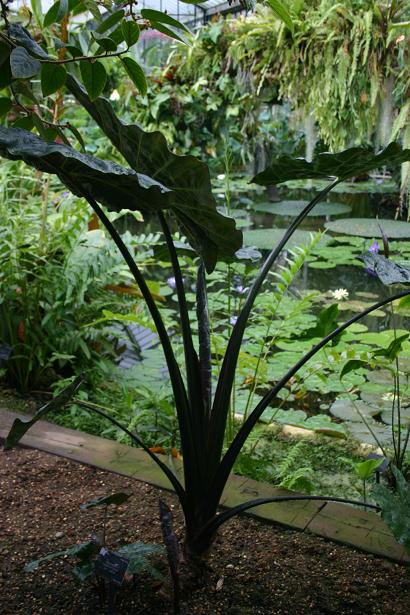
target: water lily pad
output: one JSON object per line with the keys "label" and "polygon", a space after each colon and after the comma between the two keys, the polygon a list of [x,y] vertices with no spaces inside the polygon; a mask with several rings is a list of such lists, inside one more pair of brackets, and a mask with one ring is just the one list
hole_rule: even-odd
{"label": "water lily pad", "polygon": [[362,417],[366,420],[372,419],[376,415],[380,414],[380,408],[371,406],[363,401],[357,401],[354,403],[348,399],[337,399],[332,405],[329,410],[333,417],[349,422],[354,422],[359,423],[363,422]]}
{"label": "water lily pad", "polygon": [[391,428],[388,427],[375,422],[376,421],[370,421],[367,426],[363,423],[350,423],[346,426],[350,435],[360,442],[377,446],[378,444],[382,445],[390,445],[392,441],[392,437]]}
{"label": "water lily pad", "polygon": [[367,404],[379,408],[379,411],[382,411],[391,408],[391,401],[386,393],[386,385],[384,388],[384,392],[380,392],[362,391],[360,395],[361,400]]}
{"label": "water lily pad", "polygon": [[373,382],[378,384],[391,385],[393,384],[394,380],[392,373],[388,370],[384,370],[378,369],[379,370],[370,371],[367,376],[368,381]]}
{"label": "water lily pad", "polygon": [[380,226],[389,238],[410,238],[410,223],[401,221],[384,219],[362,218],[346,218],[325,223],[325,227],[331,232],[368,238],[382,238],[382,234],[379,227]]}
{"label": "water lily pad", "polygon": [[[410,407],[402,407],[400,411],[400,424],[406,428],[410,425]],[[392,424],[392,414],[391,410],[386,410],[382,412],[381,417],[382,420],[385,424],[390,425]],[[397,410],[395,410],[393,419],[394,421],[394,425],[398,425],[399,422]]]}
{"label": "water lily pad", "polygon": [[273,421],[281,424],[285,424],[299,427],[304,425],[307,416],[305,412],[301,410],[288,409],[288,410],[269,408],[263,414],[261,419],[265,422],[269,422]]}
{"label": "water lily pad", "polygon": [[[267,229],[254,229],[246,231],[243,234],[245,246],[254,246],[259,249],[264,250],[271,250],[282,238],[285,232],[285,229],[272,228],[274,229],[265,228]],[[292,236],[287,244],[287,247],[294,247],[297,245],[306,245],[310,243],[311,237],[311,233],[307,231],[297,230]],[[327,241],[327,239],[324,235],[320,241],[320,243]]]}
{"label": "water lily pad", "polygon": [[346,438],[346,433],[344,425],[339,423],[335,423],[330,416],[323,414],[317,414],[319,415],[312,416],[306,419],[306,421],[300,426],[313,430],[317,433],[328,435],[334,437]]}
{"label": "water lily pad", "polygon": [[[253,206],[255,211],[269,213],[275,215],[297,217],[308,204],[308,201],[286,200],[287,201],[275,202],[257,203]],[[332,202],[324,202],[316,205],[312,211],[307,215],[313,217],[319,217],[339,215],[351,212],[351,207],[347,204]]]}
{"label": "water lily pad", "polygon": [[[346,311],[348,310],[354,312],[362,312],[373,304],[368,303],[358,300],[349,300],[347,301],[339,302],[338,306],[340,311]],[[384,317],[385,313],[382,309],[378,309],[373,311],[368,314],[369,317]]]}

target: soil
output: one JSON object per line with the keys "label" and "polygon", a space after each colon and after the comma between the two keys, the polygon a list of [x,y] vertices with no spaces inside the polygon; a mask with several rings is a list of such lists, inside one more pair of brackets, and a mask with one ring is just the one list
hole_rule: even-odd
{"label": "soil", "polygon": [[[70,561],[66,559],[47,562],[31,573],[23,572],[24,564],[43,555],[89,539],[91,534],[101,531],[103,512],[100,507],[85,511],[79,509],[80,504],[93,498],[118,491],[131,491],[134,497],[110,513],[107,536],[108,546],[114,550],[122,544],[143,540],[147,542],[162,542],[158,513],[158,497],[162,497],[173,508],[177,533],[182,534],[183,525],[176,498],[147,484],[106,472],[33,450],[17,449],[0,453],[0,615],[93,615],[107,612],[100,607],[97,594],[90,584],[79,584],[71,575]],[[276,614],[281,615],[324,614],[353,615],[408,615],[410,611],[410,573],[407,567],[312,536],[243,516],[229,522],[222,528],[209,561],[210,574],[208,586],[184,596],[181,614],[216,615]],[[147,576],[141,576],[134,587],[121,587],[117,615],[133,615],[149,613],[172,614],[172,608],[158,582]]]}

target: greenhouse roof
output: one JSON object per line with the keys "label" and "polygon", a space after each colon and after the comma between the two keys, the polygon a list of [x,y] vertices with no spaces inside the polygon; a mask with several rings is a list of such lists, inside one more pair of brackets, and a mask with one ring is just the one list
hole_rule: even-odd
{"label": "greenhouse roof", "polygon": [[205,23],[213,16],[218,14],[235,13],[240,12],[245,10],[238,0],[234,0],[230,3],[224,0],[207,0],[199,4],[191,4],[178,0],[140,0],[139,4],[140,8],[148,8],[166,12],[170,15],[183,22],[191,22],[195,25]]}

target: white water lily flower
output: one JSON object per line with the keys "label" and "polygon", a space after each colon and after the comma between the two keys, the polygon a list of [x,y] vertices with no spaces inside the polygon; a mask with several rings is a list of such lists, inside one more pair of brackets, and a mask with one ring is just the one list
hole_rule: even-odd
{"label": "white water lily flower", "polygon": [[345,289],[341,288],[330,292],[333,298],[339,301],[346,299],[348,299],[349,295],[349,292]]}
{"label": "white water lily flower", "polygon": [[110,99],[112,101],[116,101],[120,100],[120,96],[119,92],[115,89],[111,92]]}
{"label": "white water lily flower", "polygon": [[218,180],[224,180],[225,178],[225,174],[218,174],[217,177]]}

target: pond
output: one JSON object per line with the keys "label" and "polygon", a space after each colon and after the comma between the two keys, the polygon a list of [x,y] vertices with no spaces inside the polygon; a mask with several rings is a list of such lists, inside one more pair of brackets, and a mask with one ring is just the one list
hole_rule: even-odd
{"label": "pond", "polygon": [[[309,243],[311,233],[327,230],[293,280],[290,289],[291,298],[304,297],[314,290],[319,297],[318,301],[307,305],[306,312],[290,321],[265,356],[260,373],[255,377],[253,369],[266,328],[256,309],[240,362],[235,401],[235,414],[239,416],[248,409],[250,389],[254,405],[264,393],[312,344],[303,338],[308,327],[314,325],[315,315],[332,303],[338,303],[340,314],[337,321],[342,322],[391,293],[377,278],[367,273],[358,257],[370,249],[383,251],[383,239],[378,223],[387,235],[392,256],[403,260],[410,257],[410,224],[403,220],[394,221],[399,199],[392,181],[386,180],[342,185],[313,211],[303,222],[294,237],[293,246]],[[382,405],[365,397],[382,395],[393,387],[393,379],[383,380],[378,370],[349,375],[341,386],[340,373],[349,353],[372,353],[377,347],[389,345],[395,329],[401,334],[408,330],[409,320],[404,314],[392,314],[389,309],[382,309],[363,319],[360,325],[329,350],[330,355],[318,355],[312,368],[303,369],[281,399],[276,399],[263,416],[266,423],[273,421],[312,429],[321,433],[340,434],[341,422],[349,425],[349,431],[363,442],[374,443],[374,433],[383,444],[391,441],[391,420],[387,420],[386,408],[392,406],[390,397]],[[282,236],[284,231],[312,197],[312,192],[321,188],[320,183],[312,182],[311,188],[302,190],[292,185],[275,192],[253,187],[240,180],[232,180],[228,204],[223,180],[216,183],[215,194],[218,204],[236,218],[238,225],[244,233],[244,245],[257,247],[264,255]],[[226,303],[217,306],[217,327],[222,353],[226,340]],[[215,303],[213,295],[218,291],[227,294],[226,271],[220,268],[219,278],[213,284],[210,299],[211,309]],[[369,408],[370,431],[363,423],[354,406],[357,402]],[[173,273],[155,264],[150,270],[150,276],[164,280]],[[169,290],[167,305],[173,310],[175,323],[176,298]],[[331,295],[338,289],[344,289],[349,295],[338,300]],[[133,221],[127,227],[131,232],[140,233],[143,229]],[[280,312],[275,315],[274,329],[287,316]],[[192,308],[195,296],[187,281],[188,300]],[[159,230],[149,220],[143,232]],[[233,276],[237,287],[249,285],[242,280]],[[384,415],[374,411],[374,405],[383,406]],[[342,409],[332,403],[344,398]],[[237,309],[238,299],[235,294],[231,304]],[[402,394],[406,396],[407,381],[403,381]],[[401,372],[404,379],[407,368],[402,364]],[[272,280],[266,294],[276,285]],[[269,311],[266,295],[262,302]],[[407,361],[407,346],[402,359]],[[293,309],[289,302],[283,309]],[[191,274],[186,271],[188,281]],[[383,332],[381,337],[373,335]]]}

